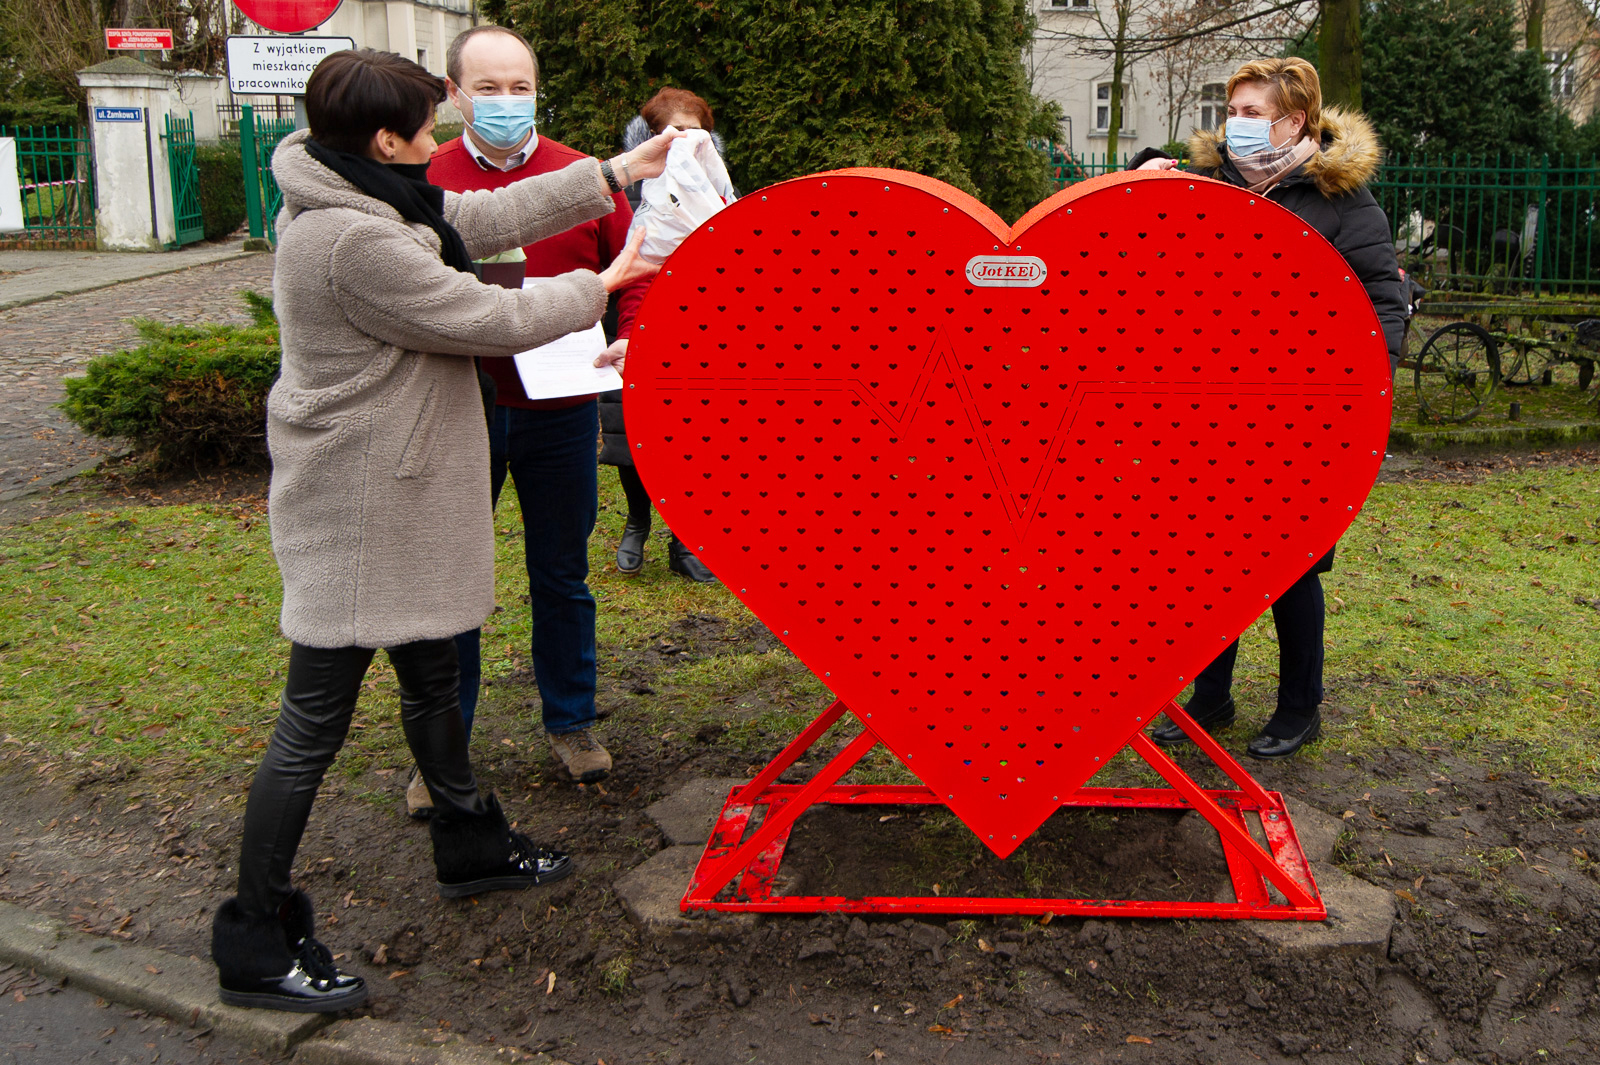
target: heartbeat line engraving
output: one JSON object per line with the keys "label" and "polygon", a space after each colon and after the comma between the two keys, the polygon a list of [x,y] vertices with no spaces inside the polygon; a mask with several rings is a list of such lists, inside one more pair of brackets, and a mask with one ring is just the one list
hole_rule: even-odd
{"label": "heartbeat line engraving", "polygon": [[925,411],[937,406],[937,389],[945,389],[957,402],[964,427],[963,442],[978,449],[994,485],[994,491],[1019,542],[1024,540],[1056,469],[1068,462],[1064,453],[1086,401],[1098,397],[1144,396],[1313,397],[1330,399],[1363,396],[1359,386],[1211,378],[1184,381],[1081,377],[1066,383],[1057,409],[1035,448],[1010,449],[1011,439],[997,431],[971,375],[960,360],[947,332],[941,327],[925,351],[923,361],[905,392],[889,394],[885,383],[854,378],[792,377],[660,377],[655,386],[663,392],[692,391],[731,395],[743,393],[837,394],[858,399],[891,434],[891,443],[912,433]]}

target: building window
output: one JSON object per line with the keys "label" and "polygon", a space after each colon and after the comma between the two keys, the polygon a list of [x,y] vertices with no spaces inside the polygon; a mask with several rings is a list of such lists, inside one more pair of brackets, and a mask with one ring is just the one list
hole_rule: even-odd
{"label": "building window", "polygon": [[1202,86],[1200,94],[1200,130],[1213,130],[1221,127],[1226,119],[1225,83],[1210,83]]}
{"label": "building window", "polygon": [[1577,89],[1576,65],[1568,51],[1546,51],[1545,56],[1545,66],[1551,85],[1552,94],[1555,99],[1565,101],[1574,99]]}
{"label": "building window", "polygon": [[[1094,131],[1098,133],[1109,133],[1111,109],[1111,92],[1113,83],[1104,82],[1096,84],[1094,111]],[[1122,93],[1122,127],[1120,133],[1133,133],[1131,120],[1133,99],[1132,86],[1124,85]]]}
{"label": "building window", "polygon": [[1046,0],[1045,7],[1055,9],[1067,9],[1090,10],[1093,5],[1092,0]]}
{"label": "building window", "polygon": [[416,60],[417,64],[425,69],[428,69],[428,50],[425,48],[418,48]]}

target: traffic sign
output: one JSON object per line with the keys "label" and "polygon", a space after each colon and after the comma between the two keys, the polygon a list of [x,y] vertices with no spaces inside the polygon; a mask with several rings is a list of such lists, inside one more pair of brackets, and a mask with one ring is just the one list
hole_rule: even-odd
{"label": "traffic sign", "polygon": [[331,53],[355,48],[353,39],[346,37],[241,37],[227,38],[227,63],[230,92],[245,94],[304,95],[307,80],[322,58]]}
{"label": "traffic sign", "polygon": [[234,0],[235,6],[248,18],[265,29],[281,33],[301,33],[319,26],[330,18],[342,0]]}
{"label": "traffic sign", "polygon": [[168,50],[174,47],[173,31],[168,29],[125,28],[106,28],[106,45],[109,50]]}

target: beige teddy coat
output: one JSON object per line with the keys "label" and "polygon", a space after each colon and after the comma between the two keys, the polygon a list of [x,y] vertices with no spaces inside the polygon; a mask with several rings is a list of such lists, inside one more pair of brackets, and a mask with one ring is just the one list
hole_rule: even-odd
{"label": "beige teddy coat", "polygon": [[[282,371],[268,398],[268,440],[273,466],[268,503],[272,541],[284,585],[281,629],[294,642],[318,648],[393,646],[424,639],[443,639],[480,626],[493,608],[493,543],[488,442],[482,399],[472,356],[509,356],[594,324],[606,309],[607,293],[595,273],[577,270],[525,291],[488,286],[440,261],[440,240],[429,227],[405,222],[393,208],[363,193],[308,155],[304,130],[283,140],[271,165],[283,195],[273,292],[281,331]],[[530,178],[493,192],[445,193],[443,212],[475,259],[524,246],[614,210],[594,159],[585,159],[557,172]]]}

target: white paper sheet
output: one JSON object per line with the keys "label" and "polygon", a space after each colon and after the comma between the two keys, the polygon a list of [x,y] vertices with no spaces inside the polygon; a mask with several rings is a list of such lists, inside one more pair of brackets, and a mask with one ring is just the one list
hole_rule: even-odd
{"label": "white paper sheet", "polygon": [[[607,345],[603,328],[599,323],[589,329],[570,333],[548,344],[515,355],[514,360],[525,392],[529,399],[547,399],[594,394],[620,389],[623,384],[622,377],[612,367],[596,368],[592,363]],[[525,289],[546,279],[541,278],[527,278],[524,283]]]}

